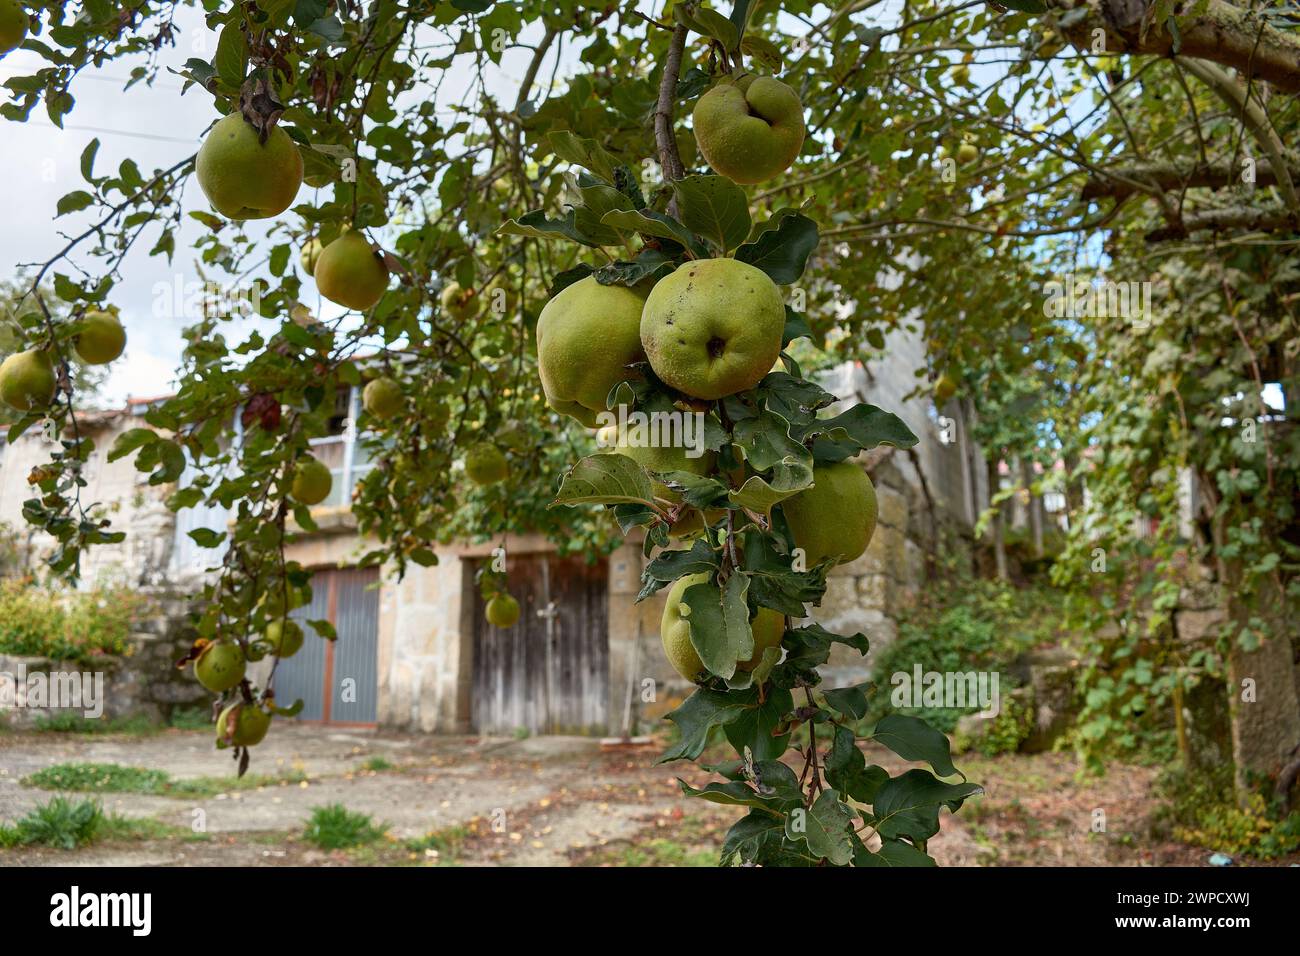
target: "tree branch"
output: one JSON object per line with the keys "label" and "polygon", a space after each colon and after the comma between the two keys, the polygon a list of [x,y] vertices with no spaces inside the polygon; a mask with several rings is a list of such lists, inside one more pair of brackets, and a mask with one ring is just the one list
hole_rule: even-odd
{"label": "tree branch", "polygon": [[[670,184],[684,177],[684,169],[676,142],[673,127],[673,112],[684,47],[687,36],[687,27],[679,22],[673,31],[661,79],[654,119],[655,139],[661,167],[666,182]],[[675,215],[675,197],[669,204],[669,215]]]}
{"label": "tree branch", "polygon": [[1209,86],[1241,119],[1262,149],[1267,153],[1277,177],[1277,185],[1288,208],[1295,214],[1300,215],[1300,200],[1287,168],[1282,143],[1263,109],[1250,97],[1249,90],[1214,63],[1179,56],[1175,62]]}
{"label": "tree branch", "polygon": [[1300,92],[1300,41],[1262,21],[1256,13],[1220,0],[1210,0],[1203,13],[1178,18],[1179,46],[1163,24],[1149,21],[1156,0],[1047,0],[1048,9],[1060,15],[1073,10],[1085,10],[1087,15],[1061,28],[1062,35],[1075,47],[1087,53],[1093,52],[1093,32],[1103,30],[1106,54],[1198,57],[1237,70],[1242,76],[1266,82],[1286,92]]}
{"label": "tree branch", "polygon": [[[1168,163],[1141,163],[1097,170],[1086,182],[1080,194],[1082,200],[1091,200],[1106,197],[1127,197],[1138,191],[1137,183],[1147,183],[1166,191],[1194,188],[1222,189],[1239,183],[1241,170],[1227,160],[1184,166]],[[1268,159],[1256,162],[1254,186],[1271,186],[1277,184],[1276,176]],[[1300,165],[1289,170],[1292,179],[1300,178]]]}
{"label": "tree branch", "polygon": [[1192,233],[1204,231],[1217,232],[1242,230],[1268,232],[1293,231],[1300,227],[1300,218],[1283,207],[1274,205],[1266,207],[1241,206],[1210,209],[1183,216],[1175,223],[1148,232],[1144,237],[1147,242],[1152,243],[1189,238]]}

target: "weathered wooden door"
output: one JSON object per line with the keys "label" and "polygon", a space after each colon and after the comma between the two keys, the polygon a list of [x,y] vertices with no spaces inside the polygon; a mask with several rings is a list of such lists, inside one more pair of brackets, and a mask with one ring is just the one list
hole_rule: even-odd
{"label": "weathered wooden door", "polygon": [[[306,634],[303,647],[297,654],[279,663],[275,679],[277,703],[287,707],[297,699],[305,701],[299,719],[340,724],[373,725],[376,721],[378,634],[378,590],[370,586],[379,579],[376,569],[342,569],[317,572],[313,578],[313,598],[309,605],[295,610],[291,616],[303,623]],[[338,634],[337,642],[321,640],[305,621],[322,618],[333,624]]]}
{"label": "weathered wooden door", "polygon": [[563,558],[553,555],[527,555],[508,559],[508,588],[521,605],[520,620],[508,630],[494,627],[484,619],[485,603],[474,588],[473,727],[481,733],[510,734],[525,729],[532,733],[606,733],[608,701],[607,561],[591,565],[581,558]]}

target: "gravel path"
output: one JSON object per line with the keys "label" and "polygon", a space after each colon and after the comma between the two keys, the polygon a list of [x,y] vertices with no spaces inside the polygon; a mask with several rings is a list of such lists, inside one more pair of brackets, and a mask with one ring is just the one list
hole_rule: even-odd
{"label": "gravel path", "polygon": [[[521,740],[335,731],[317,726],[283,725],[255,752],[250,772],[274,779],[266,786],[215,792],[210,797],[98,794],[106,810],[179,828],[173,837],[99,844],[73,852],[39,848],[0,850],[0,865],[287,865],[430,864],[547,866],[712,863],[725,832],[741,811],[681,796],[678,776],[698,787],[711,778],[684,762],[656,767],[657,748],[605,754],[591,738],[546,737]],[[1209,852],[1151,838],[1154,769],[1117,765],[1103,778],[1080,782],[1070,754],[957,759],[969,778],[986,786],[986,795],[969,802],[958,817],[944,816],[942,832],[929,847],[942,866],[1083,865],[1105,866],[1204,865]],[[212,749],[208,732],[169,731],[150,736],[0,734],[0,821],[12,822],[55,794],[21,784],[29,773],[60,762],[91,762],[160,769],[180,780],[235,779],[229,755]],[[300,838],[313,808],[336,802],[388,826],[388,838],[361,850],[325,852]],[[867,758],[895,773],[908,765],[886,751],[873,748]],[[407,841],[435,832],[440,837],[423,848],[407,846]],[[367,762],[380,758],[385,769],[366,769]],[[1105,832],[1094,832],[1098,816],[1105,818]],[[706,754],[704,764],[725,756]]]}

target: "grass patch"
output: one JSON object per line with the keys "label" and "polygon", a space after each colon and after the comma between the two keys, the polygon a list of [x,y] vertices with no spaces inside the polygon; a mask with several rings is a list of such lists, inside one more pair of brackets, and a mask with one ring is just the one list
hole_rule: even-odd
{"label": "grass patch", "polygon": [[212,726],[212,719],[207,707],[175,711],[166,723],[160,723],[142,715],[123,718],[87,718],[75,711],[67,711],[37,718],[33,723],[33,727],[37,732],[81,734],[119,734],[135,736],[147,736],[161,733],[168,729],[191,730],[207,730]]}
{"label": "grass patch", "polygon": [[42,769],[24,778],[23,784],[47,790],[104,793],[134,793],[178,797],[206,797],[228,792],[252,790],[264,787],[300,783],[308,778],[300,771],[280,778],[254,774],[240,778],[230,777],[206,777],[176,780],[163,771],[112,764],[88,763],[65,763]]}
{"label": "grass patch", "polygon": [[157,794],[169,781],[169,775],[162,771],[111,764],[89,763],[67,763],[48,767],[27,776],[22,782],[26,785],[48,790],[80,792]]}
{"label": "grass patch", "polygon": [[106,820],[100,805],[96,801],[84,800],[74,802],[62,797],[56,797],[45,804],[35,808],[13,826],[0,829],[0,846],[8,847],[38,845],[68,850],[72,850],[93,842],[101,832]]}
{"label": "grass patch", "polygon": [[437,858],[441,861],[453,861],[460,856],[465,842],[471,832],[463,826],[455,826],[431,832],[419,837],[406,840],[403,845],[408,852]]}
{"label": "grass patch", "polygon": [[619,841],[603,847],[596,847],[582,853],[573,863],[577,866],[669,867],[717,867],[723,838],[732,821],[711,815],[689,814],[657,832],[670,832],[671,836],[638,837],[635,842]]}
{"label": "grass patch", "polygon": [[256,774],[246,774],[243,778],[227,777],[203,777],[180,780],[172,780],[160,793],[166,796],[189,797],[207,797],[229,792],[254,790],[266,787],[294,785],[309,780],[308,776],[304,773],[296,771],[282,776],[272,776]]}
{"label": "grass patch", "polygon": [[370,815],[351,811],[339,803],[314,808],[304,833],[305,840],[321,849],[345,849],[373,843],[383,837],[387,828],[376,824]]}
{"label": "grass patch", "polygon": [[385,758],[380,756],[368,758],[362,765],[362,770],[378,772],[393,769],[394,765]]}
{"label": "grass patch", "polygon": [[12,826],[0,826],[0,849],[24,846],[43,846],[70,851],[100,841],[162,840],[193,837],[190,831],[155,820],[127,818],[117,814],[105,814],[97,801],[83,799],[74,801],[63,797],[55,797],[45,804],[38,806]]}

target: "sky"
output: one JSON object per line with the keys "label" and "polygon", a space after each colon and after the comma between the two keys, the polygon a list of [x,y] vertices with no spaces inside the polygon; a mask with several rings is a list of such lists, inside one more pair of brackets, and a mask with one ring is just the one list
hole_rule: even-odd
{"label": "sky", "polygon": [[[196,150],[209,123],[220,117],[209,94],[194,86],[181,95],[183,80],[164,69],[180,67],[189,57],[212,59],[217,35],[207,29],[200,10],[184,6],[176,11],[177,46],[159,51],[160,73],[152,88],[140,84],[124,92],[124,81],[137,61],[124,60],[85,70],[72,89],[77,104],[60,130],[51,124],[41,104],[25,124],[0,120],[0,182],[8,184],[6,229],[0,231],[0,276],[14,279],[20,266],[44,262],[98,218],[93,209],[55,218],[57,200],[71,190],[87,188],[79,170],[80,154],[93,138],[101,141],[94,169],[97,175],[115,169],[123,159],[132,158],[146,178]],[[191,321],[165,305],[172,297],[170,290],[198,280],[189,249],[191,241],[206,228],[188,217],[176,240],[176,253],[170,266],[164,256],[147,256],[158,231],[150,230],[128,254],[109,301],[120,309],[128,337],[125,353],[111,367],[99,404],[118,406],[129,396],[150,397],[171,392],[183,344],[180,330]],[[488,86],[510,103],[531,50],[505,50],[500,67],[488,73]],[[18,49],[0,59],[0,80],[34,71],[45,63],[38,54]],[[442,100],[460,99],[471,82],[467,66],[452,66],[465,72],[463,80],[453,74],[443,85]],[[196,181],[190,176],[183,199],[185,211],[209,209]],[[72,260],[97,276],[100,262],[83,253]],[[542,29],[531,25],[520,35],[519,42],[535,42]],[[77,270],[64,261],[54,269],[79,278]],[[319,313],[323,319],[333,316],[328,307]]]}

